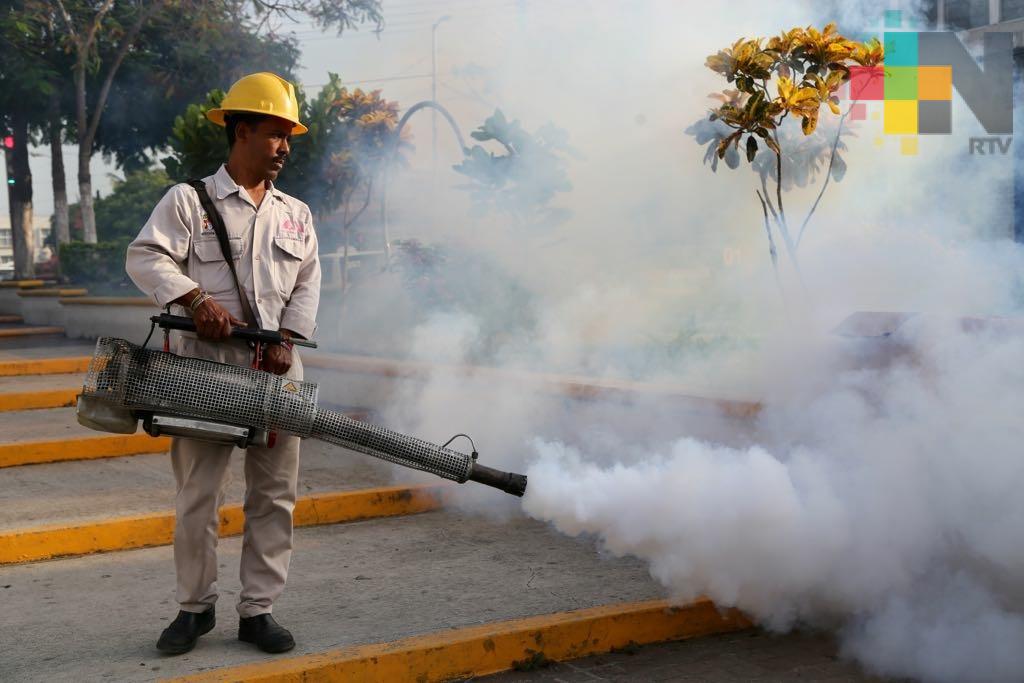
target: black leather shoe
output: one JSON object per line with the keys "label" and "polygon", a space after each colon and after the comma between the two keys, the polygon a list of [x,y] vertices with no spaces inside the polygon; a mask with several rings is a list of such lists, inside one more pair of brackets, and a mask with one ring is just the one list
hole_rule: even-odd
{"label": "black leather shoe", "polygon": [[183,654],[193,649],[197,642],[199,637],[213,629],[215,625],[215,611],[213,605],[204,612],[198,613],[181,610],[173,621],[161,634],[156,646],[158,650],[167,654]]}
{"label": "black leather shoe", "polygon": [[262,651],[270,653],[281,653],[292,649],[296,645],[290,632],[275,621],[271,614],[266,613],[252,617],[240,618],[238,636],[239,640],[255,644]]}

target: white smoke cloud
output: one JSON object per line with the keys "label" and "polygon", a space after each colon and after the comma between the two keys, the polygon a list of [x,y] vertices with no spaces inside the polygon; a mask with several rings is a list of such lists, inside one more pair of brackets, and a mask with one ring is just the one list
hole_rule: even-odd
{"label": "white smoke cloud", "polygon": [[1024,552],[1017,538],[1024,518],[1024,500],[1015,492],[1024,481],[1024,461],[1019,457],[1024,428],[1018,416],[1024,377],[1024,341],[1019,334],[966,333],[948,325],[921,322],[900,338],[913,354],[887,367],[818,374],[822,385],[795,390],[791,382],[767,398],[760,445],[738,450],[682,437],[659,453],[623,452],[614,464],[595,464],[569,445],[538,441],[538,459],[529,467],[530,486],[523,507],[568,534],[595,533],[611,553],[638,556],[650,562],[652,574],[682,601],[704,593],[721,604],[740,607],[769,628],[786,629],[798,623],[840,626],[844,650],[878,673],[936,680],[1016,680],[1024,673],[1024,656],[1016,645],[1024,628]]}
{"label": "white smoke cloud", "polygon": [[[726,85],[703,66],[704,58],[742,35],[770,35],[786,27],[833,19],[874,27],[891,2],[573,3],[555,1],[509,13],[478,13],[461,25],[456,6],[442,53],[442,74],[480,72],[479,99],[442,98],[465,128],[476,126],[497,104],[531,131],[549,120],[565,128],[582,158],[569,164],[574,190],[557,198],[573,218],[547,233],[526,233],[495,217],[469,218],[460,178],[443,173],[431,202],[400,200],[422,176],[395,179],[393,234],[457,246],[486,258],[488,267],[455,280],[472,292],[500,269],[522,289],[528,324],[501,324],[506,308],[442,310],[408,326],[415,304],[396,305],[400,287],[363,288],[352,295],[373,317],[372,336],[400,340],[406,354],[418,360],[671,384],[699,394],[760,400],[765,407],[755,421],[686,413],[656,396],[576,402],[504,376],[437,371],[423,384],[407,383],[387,408],[387,424],[435,441],[470,430],[487,465],[527,472],[531,482],[522,509],[569,534],[593,534],[613,553],[641,556],[675,599],[707,594],[723,606],[738,606],[772,629],[808,624],[837,631],[843,652],[879,674],[943,681],[1024,679],[1024,551],[1022,527],[1024,345],[1021,335],[961,329],[957,316],[1020,315],[1024,307],[1024,250],[1007,241],[1007,184],[1013,160],[965,156],[973,117],[956,101],[953,136],[922,138],[918,156],[900,155],[899,142],[871,118],[855,127],[844,181],[830,185],[801,245],[802,287],[789,267],[782,272],[783,300],[768,260],[755,177],[745,168],[713,174],[701,164],[702,151],[682,130],[707,112],[707,94]],[[864,310],[921,312],[889,339],[842,339],[829,332],[850,314]],[[458,488],[458,504],[481,513],[516,514],[515,501],[478,486]],[[800,223],[817,187],[786,195],[791,223]],[[422,121],[416,129],[420,165],[430,141]],[[441,168],[459,160],[444,143]]]}

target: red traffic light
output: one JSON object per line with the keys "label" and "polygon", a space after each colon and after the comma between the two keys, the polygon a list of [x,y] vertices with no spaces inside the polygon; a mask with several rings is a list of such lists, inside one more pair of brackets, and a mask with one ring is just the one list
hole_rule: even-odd
{"label": "red traffic light", "polygon": [[5,148],[9,149],[13,149],[14,145],[14,137],[10,135],[3,137],[3,144]]}

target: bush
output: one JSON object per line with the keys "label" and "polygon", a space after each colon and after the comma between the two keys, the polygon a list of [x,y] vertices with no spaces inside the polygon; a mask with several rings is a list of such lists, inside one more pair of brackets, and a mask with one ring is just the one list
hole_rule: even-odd
{"label": "bush", "polygon": [[88,288],[92,294],[133,296],[138,295],[138,291],[125,273],[125,257],[130,238],[124,238],[91,244],[83,242],[70,242],[60,246],[60,260],[62,275],[74,284]]}

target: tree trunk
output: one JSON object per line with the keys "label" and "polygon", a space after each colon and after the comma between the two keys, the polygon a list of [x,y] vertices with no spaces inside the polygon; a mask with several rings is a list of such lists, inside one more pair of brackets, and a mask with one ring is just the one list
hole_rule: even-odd
{"label": "tree trunk", "polygon": [[22,115],[11,116],[14,147],[10,152],[8,181],[14,179],[14,184],[8,183],[9,201],[15,273],[15,279],[24,279],[33,277],[35,273],[35,243],[33,226],[32,181],[28,155],[28,130],[27,119]]}
{"label": "tree trunk", "polygon": [[62,137],[63,127],[59,109],[59,95],[55,95],[51,97],[50,121],[49,130],[51,152],[51,172],[54,202],[55,243],[58,248],[54,250],[59,253],[59,245],[70,241],[69,211],[67,196],[66,182],[62,149]]}
{"label": "tree trunk", "polygon": [[97,234],[94,209],[94,200],[92,191],[90,167],[91,145],[86,146],[80,140],[78,158],[78,174],[79,200],[83,230],[83,239],[86,243],[95,244],[97,240]]}
{"label": "tree trunk", "polygon": [[78,148],[78,170],[79,204],[83,230],[83,241],[90,243],[96,243],[96,231],[90,172],[90,160],[92,149],[92,142],[89,138],[88,129],[86,90],[86,75],[85,71],[87,55],[80,52],[74,71],[74,78],[76,94],[76,112]]}

